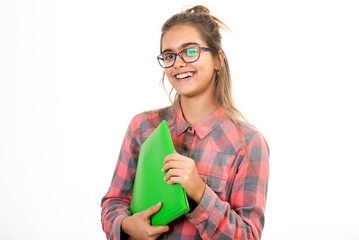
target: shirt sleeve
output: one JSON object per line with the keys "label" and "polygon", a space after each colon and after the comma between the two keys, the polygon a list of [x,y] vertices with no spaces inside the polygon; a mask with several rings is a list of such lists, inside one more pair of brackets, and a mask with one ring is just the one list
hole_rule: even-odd
{"label": "shirt sleeve", "polygon": [[128,128],[123,142],[114,173],[111,184],[107,193],[103,198],[101,202],[102,211],[101,218],[103,231],[105,232],[107,239],[117,240],[120,239],[127,239],[128,237],[121,229],[121,225],[122,221],[125,217],[130,215],[129,207],[130,205],[134,180],[136,171],[138,156],[140,146],[138,142],[139,124],[138,117],[131,120],[131,122]]}
{"label": "shirt sleeve", "polygon": [[269,148],[263,136],[259,132],[255,132],[245,149],[239,152],[237,161],[241,161],[238,167],[231,192],[229,202],[221,200],[215,192],[207,185],[203,196],[198,206],[190,213],[186,214],[190,222],[195,225],[202,239],[260,239],[264,224],[264,214],[267,191],[269,170]]}

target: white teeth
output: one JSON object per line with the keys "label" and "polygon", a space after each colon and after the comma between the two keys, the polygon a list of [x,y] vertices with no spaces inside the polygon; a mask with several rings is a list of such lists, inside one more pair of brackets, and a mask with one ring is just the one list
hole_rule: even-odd
{"label": "white teeth", "polygon": [[186,73],[176,75],[177,79],[183,79],[184,78],[193,76],[194,75],[190,72]]}

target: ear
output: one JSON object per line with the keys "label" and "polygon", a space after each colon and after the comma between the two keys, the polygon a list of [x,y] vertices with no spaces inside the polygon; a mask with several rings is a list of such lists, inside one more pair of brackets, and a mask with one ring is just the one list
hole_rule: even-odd
{"label": "ear", "polygon": [[225,55],[223,51],[224,50],[219,50],[218,53],[219,53],[218,56],[215,66],[215,70],[219,71],[219,70],[223,64],[224,62]]}

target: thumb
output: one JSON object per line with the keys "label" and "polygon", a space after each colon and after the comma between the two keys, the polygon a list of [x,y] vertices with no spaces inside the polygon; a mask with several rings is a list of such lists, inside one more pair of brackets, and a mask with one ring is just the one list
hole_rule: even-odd
{"label": "thumb", "polygon": [[146,218],[147,216],[148,218],[159,211],[161,209],[162,203],[163,202],[159,202],[159,203],[149,208],[143,212]]}

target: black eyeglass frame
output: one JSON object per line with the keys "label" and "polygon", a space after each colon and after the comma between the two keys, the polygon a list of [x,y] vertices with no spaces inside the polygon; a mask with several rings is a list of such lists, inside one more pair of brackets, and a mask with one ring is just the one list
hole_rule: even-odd
{"label": "black eyeglass frame", "polygon": [[[157,61],[158,59],[159,65],[163,68],[168,68],[172,67],[175,63],[176,61],[176,57],[179,56],[183,62],[188,63],[192,63],[197,61],[200,57],[201,50],[211,51],[211,49],[206,47],[191,47],[184,49],[179,52],[175,53],[164,53],[160,55],[157,56]],[[189,49],[194,49],[192,48],[197,48],[198,50],[198,58],[192,61],[187,61],[181,56],[181,52],[187,51]],[[172,65],[164,67],[160,62],[164,60],[164,55],[173,55],[174,57],[174,59]]]}

